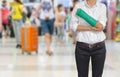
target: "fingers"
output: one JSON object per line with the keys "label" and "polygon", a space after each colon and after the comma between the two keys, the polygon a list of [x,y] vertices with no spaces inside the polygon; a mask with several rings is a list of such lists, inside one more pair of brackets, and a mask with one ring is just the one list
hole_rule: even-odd
{"label": "fingers", "polygon": [[92,26],[92,30],[95,31],[101,31],[99,28],[93,27]]}
{"label": "fingers", "polygon": [[103,31],[103,25],[102,24],[98,22],[96,26],[95,27],[99,30]]}

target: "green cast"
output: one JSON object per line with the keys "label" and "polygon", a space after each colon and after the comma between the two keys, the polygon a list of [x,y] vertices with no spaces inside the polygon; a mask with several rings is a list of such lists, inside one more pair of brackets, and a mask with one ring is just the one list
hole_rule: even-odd
{"label": "green cast", "polygon": [[94,18],[89,15],[84,11],[82,9],[78,9],[76,13],[76,15],[82,18],[87,22],[93,27],[95,27],[98,21],[94,19]]}

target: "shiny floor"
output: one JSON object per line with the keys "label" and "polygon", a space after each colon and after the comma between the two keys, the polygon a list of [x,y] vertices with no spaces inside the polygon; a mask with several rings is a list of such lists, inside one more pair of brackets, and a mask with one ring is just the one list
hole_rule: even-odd
{"label": "shiny floor", "polygon": [[[21,50],[15,48],[16,43],[14,38],[4,39],[0,39],[0,77],[77,77],[77,73],[75,64],[74,53],[75,45],[73,45],[71,39],[68,39],[68,37],[64,37],[67,38],[62,42],[58,43],[55,36],[53,39],[52,48],[54,52],[54,54],[55,55],[51,56],[46,55],[46,48],[44,43],[44,39],[45,38],[41,37],[39,39],[39,51],[38,56],[36,53],[32,53],[32,55],[25,54],[23,55],[21,54]],[[106,41],[107,51],[107,57],[105,65],[105,69],[103,75],[103,77],[120,77],[120,43],[118,42],[110,41]],[[90,69],[89,77],[93,77],[91,75],[91,66]]]}

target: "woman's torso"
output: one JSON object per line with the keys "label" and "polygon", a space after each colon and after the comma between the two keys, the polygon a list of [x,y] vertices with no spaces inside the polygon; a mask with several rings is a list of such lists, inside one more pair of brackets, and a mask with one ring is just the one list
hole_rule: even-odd
{"label": "woman's torso", "polygon": [[[100,31],[79,31],[81,32],[77,32],[77,41],[79,41],[92,44],[98,42],[100,42],[106,39],[106,37],[103,31],[98,32]],[[101,18],[102,9],[103,5],[102,7],[101,3],[98,3],[100,4],[92,8],[87,7],[89,6],[84,5],[84,2],[80,2],[82,3],[79,3],[79,8],[82,8],[84,11],[95,19],[99,21]],[[79,21],[77,22],[81,25],[88,26],[90,25],[83,19],[79,17],[78,18]],[[101,9],[100,7],[101,5]]]}
{"label": "woman's torso", "polygon": [[14,6],[12,6],[12,11],[14,11],[13,15],[12,16],[13,19],[16,20],[21,20],[22,18],[22,6],[23,8],[22,4],[20,4],[14,3]]}
{"label": "woman's torso", "polygon": [[1,12],[2,10],[2,23],[6,23],[7,25],[8,21],[9,9],[6,7],[2,7]]}

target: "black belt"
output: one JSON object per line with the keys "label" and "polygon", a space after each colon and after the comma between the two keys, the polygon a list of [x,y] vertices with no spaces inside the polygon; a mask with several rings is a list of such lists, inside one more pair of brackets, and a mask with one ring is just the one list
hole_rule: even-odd
{"label": "black belt", "polygon": [[99,42],[94,44],[90,44],[82,42],[77,42],[77,45],[85,47],[92,48],[97,46],[101,46],[106,42],[103,41],[101,42]]}

